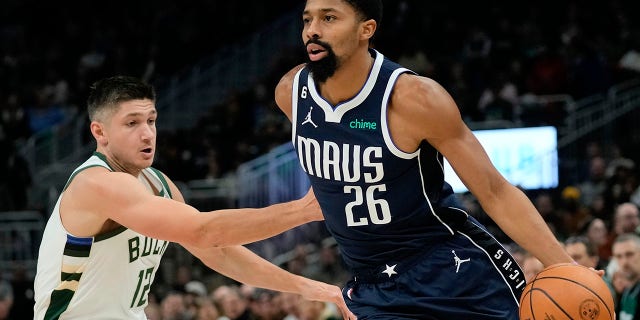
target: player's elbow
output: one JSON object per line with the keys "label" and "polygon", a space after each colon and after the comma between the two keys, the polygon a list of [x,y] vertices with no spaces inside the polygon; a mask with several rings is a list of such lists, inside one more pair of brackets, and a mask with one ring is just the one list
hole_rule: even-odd
{"label": "player's elbow", "polygon": [[198,226],[196,230],[191,237],[191,240],[189,241],[189,245],[199,248],[210,248],[215,247],[217,248],[230,246],[235,244],[230,237],[229,228],[222,228],[215,224],[203,224]]}
{"label": "player's elbow", "polygon": [[474,194],[480,201],[484,206],[491,206],[500,203],[505,194],[511,186],[506,180],[498,178],[494,179],[489,178],[483,181],[483,185],[478,187],[474,189]]}

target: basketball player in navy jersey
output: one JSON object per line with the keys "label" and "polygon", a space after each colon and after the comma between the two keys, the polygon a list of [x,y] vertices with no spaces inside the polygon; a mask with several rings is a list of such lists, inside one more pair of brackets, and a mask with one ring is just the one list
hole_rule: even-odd
{"label": "basketball player in navy jersey", "polygon": [[369,45],[382,16],[381,0],[307,0],[302,17],[304,25],[302,35],[308,54],[309,62],[294,68],[283,77],[276,88],[276,102],[292,122],[292,141],[322,209],[327,227],[338,243],[344,260],[355,276],[342,291],[349,307],[360,319],[518,319],[518,299],[525,285],[524,274],[509,253],[474,219],[460,207],[451,189],[444,180],[443,155],[449,161],[463,182],[479,200],[483,208],[505,233],[547,266],[572,261],[550,231],[528,198],[500,175],[473,134],[463,122],[457,106],[447,92],[435,81],[419,76],[389,60]]}

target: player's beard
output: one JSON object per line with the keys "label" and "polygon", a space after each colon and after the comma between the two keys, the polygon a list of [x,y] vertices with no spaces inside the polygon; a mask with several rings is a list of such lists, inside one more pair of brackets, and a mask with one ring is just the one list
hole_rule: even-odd
{"label": "player's beard", "polygon": [[314,43],[322,46],[326,50],[327,54],[324,58],[316,61],[311,61],[307,55],[308,60],[307,65],[315,82],[320,83],[324,83],[329,77],[333,76],[335,72],[338,67],[338,62],[337,57],[329,44],[315,39],[312,39],[307,42],[307,46],[310,43]]}

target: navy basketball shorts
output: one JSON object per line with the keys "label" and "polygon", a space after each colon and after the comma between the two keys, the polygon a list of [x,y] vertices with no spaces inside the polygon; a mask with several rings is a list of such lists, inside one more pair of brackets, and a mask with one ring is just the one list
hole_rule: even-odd
{"label": "navy basketball shorts", "polygon": [[525,285],[524,274],[511,255],[473,218],[469,217],[449,239],[433,246],[414,256],[400,261],[392,261],[388,264],[374,268],[366,272],[357,272],[353,280],[349,281],[343,290],[343,294],[349,308],[360,320],[371,319],[494,320],[518,320],[519,299]]}

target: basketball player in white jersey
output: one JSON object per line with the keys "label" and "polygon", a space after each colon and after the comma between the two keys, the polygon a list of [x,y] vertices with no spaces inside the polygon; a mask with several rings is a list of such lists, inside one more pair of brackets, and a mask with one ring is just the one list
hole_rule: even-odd
{"label": "basketball player in white jersey", "polygon": [[338,287],[291,274],[261,258],[240,245],[269,237],[304,223],[323,219],[312,191],[300,200],[259,209],[236,209],[202,213],[187,205],[175,184],[162,173],[151,167],[156,147],[156,126],[155,92],[151,86],[129,77],[112,77],[97,82],[92,87],[88,102],[91,132],[97,143],[96,152],[73,172],[59,198],[45,229],[40,249],[35,282],[35,319],[147,319],[144,312],[149,291],[162,256],[169,242],[178,242],[198,257],[208,266],[222,274],[253,286],[300,294],[308,299],[334,302],[347,319],[356,319],[346,306]]}

